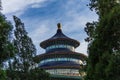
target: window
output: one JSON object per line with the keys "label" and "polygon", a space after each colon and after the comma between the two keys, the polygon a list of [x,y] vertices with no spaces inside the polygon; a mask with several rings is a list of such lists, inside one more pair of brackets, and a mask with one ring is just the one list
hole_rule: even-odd
{"label": "window", "polygon": [[75,62],[79,64],[83,64],[83,61],[79,60],[81,59],[69,58],[49,58],[51,59],[47,59],[40,61],[40,64],[44,64],[49,62],[58,61],[71,61]]}
{"label": "window", "polygon": [[74,76],[77,75],[78,77],[79,73],[79,70],[77,69],[49,69],[51,70],[47,70],[45,71],[51,74],[55,74],[64,75],[70,75]]}
{"label": "window", "polygon": [[74,51],[74,47],[69,45],[59,44],[61,45],[53,45],[46,48],[46,52],[47,51],[51,49],[60,48],[66,48],[72,51]]}

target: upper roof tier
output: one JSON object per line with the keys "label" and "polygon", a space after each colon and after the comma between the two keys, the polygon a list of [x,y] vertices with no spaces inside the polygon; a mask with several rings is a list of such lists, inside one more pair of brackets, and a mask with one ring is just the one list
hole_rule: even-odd
{"label": "upper roof tier", "polygon": [[59,23],[57,24],[58,28],[56,34],[52,37],[40,43],[40,46],[45,49],[46,49],[46,47],[57,44],[64,44],[74,46],[75,48],[79,46],[81,44],[76,40],[72,39],[63,34],[62,30],[61,29],[61,24]]}

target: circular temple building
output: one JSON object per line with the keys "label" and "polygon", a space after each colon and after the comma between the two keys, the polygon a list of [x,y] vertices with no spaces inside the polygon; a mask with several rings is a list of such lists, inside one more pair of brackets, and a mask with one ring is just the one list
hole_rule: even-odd
{"label": "circular temple building", "polygon": [[[67,78],[71,78],[69,79],[68,80],[75,80],[71,77],[75,77],[75,78],[79,77],[80,75],[79,71],[85,63],[85,61],[86,55],[76,52],[75,53],[75,48],[76,48],[81,44],[76,40],[72,39],[63,34],[62,30],[61,29],[61,25],[62,24],[58,23],[58,28],[56,34],[52,37],[40,43],[41,44],[39,45],[47,51],[43,54],[38,55],[37,57],[38,61],[39,61],[38,66],[39,67],[46,70],[46,72],[50,73],[52,76],[57,75],[59,76],[56,78],[63,76],[67,76],[66,80],[68,79]],[[63,78],[58,80],[65,80]],[[55,79],[53,80],[57,80],[58,79]],[[78,79],[74,79],[76,80]]]}

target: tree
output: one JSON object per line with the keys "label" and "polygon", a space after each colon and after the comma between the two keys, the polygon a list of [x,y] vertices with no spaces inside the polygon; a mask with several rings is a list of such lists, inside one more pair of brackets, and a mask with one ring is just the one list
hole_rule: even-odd
{"label": "tree", "polygon": [[[12,31],[13,27],[10,22],[6,20],[5,16],[0,12],[0,80],[6,80],[6,74],[5,70],[2,69],[3,65],[4,67],[3,62],[4,62],[8,60],[9,59],[14,56],[14,47],[12,41],[11,43],[11,39]],[[1,9],[1,5],[0,7]]]}
{"label": "tree", "polygon": [[88,23],[86,25],[85,31],[87,32],[88,36],[89,37],[85,40],[89,42],[88,51],[89,56],[87,65],[87,75],[86,80],[114,80],[118,80],[120,79],[119,75],[120,69],[120,50],[120,16],[120,4],[115,1],[117,0],[89,0],[92,2],[89,5],[91,10],[95,9],[95,10],[99,17],[98,22]]}
{"label": "tree", "polygon": [[30,74],[29,80],[50,80],[50,76],[49,73],[45,72],[45,70],[37,68],[36,68],[32,70],[31,69],[29,76]]}
{"label": "tree", "polygon": [[4,14],[3,16],[1,12],[0,15],[0,47],[1,45],[0,50],[0,54],[1,52],[0,57],[0,64],[1,66],[3,62],[9,58],[8,54],[9,55],[13,56],[12,55],[13,45],[10,41],[10,37],[12,29],[12,27],[11,23],[6,20]]}
{"label": "tree", "polygon": [[[21,21],[20,19],[15,16],[12,17],[14,17],[15,25],[16,28],[14,32],[15,34],[15,38],[14,43],[15,47],[17,50],[17,54],[15,58],[13,63],[14,65],[15,70],[20,71],[25,75],[26,74],[27,75],[29,72],[31,68],[32,70],[35,66],[35,62],[33,60],[33,56],[34,58],[36,54],[36,50],[34,45],[31,39],[31,37],[30,39],[27,35],[26,29],[25,31],[24,25]],[[21,80],[23,80],[23,79],[28,80],[27,77],[26,75],[25,77]]]}
{"label": "tree", "polygon": [[[14,52],[14,50],[12,42],[10,41],[11,37],[11,34],[13,26],[12,27],[11,23],[6,20],[4,15],[1,13],[0,14],[0,47],[1,45],[0,50],[0,65],[2,65],[2,63],[8,59],[9,59],[9,57],[12,57]],[[10,56],[8,56],[8,55],[9,55]]]}
{"label": "tree", "polygon": [[6,70],[4,70],[4,65],[6,64],[2,64],[5,62],[9,60],[10,60],[10,58],[14,56],[15,51],[14,46],[11,40],[12,40],[11,35],[12,37],[12,31],[13,27],[11,23],[7,20],[6,21],[6,17],[1,13],[2,7],[1,0],[0,1],[0,80],[6,80],[7,76],[6,74]]}
{"label": "tree", "polygon": [[[27,35],[26,29],[25,31],[24,25],[21,21],[20,19],[15,16],[13,16],[14,18],[16,28],[14,32],[15,33],[15,37],[14,44],[17,50],[17,54],[14,60],[13,65],[15,66],[13,66],[16,73],[16,78],[19,78],[21,80],[39,80],[37,79],[41,80],[45,79],[43,80],[48,80],[49,77],[47,76],[49,76],[48,73],[47,73],[43,70],[36,68],[36,63],[34,62],[34,58],[36,55],[36,50],[34,45],[31,39],[31,37],[30,39]],[[46,76],[41,78],[40,77],[40,76]]]}

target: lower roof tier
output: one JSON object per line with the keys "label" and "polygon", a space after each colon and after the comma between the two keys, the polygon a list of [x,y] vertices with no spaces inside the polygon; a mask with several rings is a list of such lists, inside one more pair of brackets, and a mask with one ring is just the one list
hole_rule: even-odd
{"label": "lower roof tier", "polygon": [[48,66],[44,67],[39,67],[39,68],[47,70],[52,69],[79,69],[83,68],[82,64],[81,66],[53,66],[49,67],[51,66],[47,67]]}
{"label": "lower roof tier", "polygon": [[40,42],[40,46],[45,49],[45,48],[49,46],[53,45],[57,44],[55,45],[60,44],[64,44],[74,46],[75,48],[79,46],[80,44],[77,40],[69,39],[70,38],[66,39],[62,38],[59,38],[55,39],[51,39],[53,40],[49,39],[47,40],[42,42],[41,44]]}
{"label": "lower roof tier", "polygon": [[53,74],[55,75],[51,75],[49,76],[53,79],[50,80],[82,80],[81,76],[71,76],[65,75],[61,75]]}
{"label": "lower roof tier", "polygon": [[53,62],[43,63],[45,64],[40,64],[39,67],[42,68],[47,69],[45,68],[49,69],[62,68],[66,68],[64,67],[69,68],[73,68],[77,69],[75,68],[79,69],[82,64],[72,61],[51,61]]}
{"label": "lower roof tier", "polygon": [[42,60],[53,58],[72,58],[79,59],[83,61],[85,61],[87,57],[87,56],[81,53],[74,52],[70,51],[57,51],[50,53],[46,53],[38,55],[33,59],[38,63]]}

